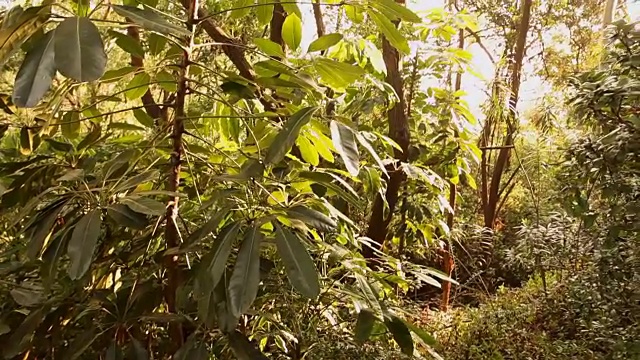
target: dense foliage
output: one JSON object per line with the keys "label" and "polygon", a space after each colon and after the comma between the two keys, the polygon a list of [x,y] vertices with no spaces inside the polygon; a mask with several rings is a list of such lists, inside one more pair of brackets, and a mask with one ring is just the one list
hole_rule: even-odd
{"label": "dense foliage", "polygon": [[[461,0],[420,11],[406,1],[134,0],[95,3],[82,0],[44,0],[4,8],[0,28],[0,110],[0,352],[5,359],[265,359],[632,359],[640,356],[640,244],[638,240],[640,114],[638,110],[640,41],[638,27],[621,19],[603,32],[601,18],[615,1],[550,2]],[[532,79],[548,87],[540,97],[531,101],[524,89]],[[472,84],[484,86],[484,106],[470,106]],[[486,57],[493,78],[484,79],[476,57]]]}

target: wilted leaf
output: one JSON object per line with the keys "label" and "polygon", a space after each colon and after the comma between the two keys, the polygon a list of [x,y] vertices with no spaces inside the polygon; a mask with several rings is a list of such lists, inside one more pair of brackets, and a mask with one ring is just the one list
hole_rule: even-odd
{"label": "wilted leaf", "polygon": [[276,225],[276,243],[278,252],[283,261],[291,285],[303,295],[309,298],[313,299],[317,298],[320,292],[320,288],[317,271],[314,262],[298,235],[280,226]]}

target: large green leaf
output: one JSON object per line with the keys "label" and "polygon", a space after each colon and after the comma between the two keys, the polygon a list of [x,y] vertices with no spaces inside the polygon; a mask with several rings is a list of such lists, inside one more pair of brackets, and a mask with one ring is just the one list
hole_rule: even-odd
{"label": "large green leaf", "polygon": [[383,14],[392,20],[402,20],[415,23],[418,23],[422,21],[421,18],[412,11],[405,6],[399,3],[394,0],[376,0],[371,2],[372,6],[377,9]]}
{"label": "large green leaf", "polygon": [[298,235],[276,224],[276,244],[278,252],[284,263],[288,278],[292,286],[303,295],[314,300],[320,294],[320,288],[318,274],[314,263],[312,259]]}
{"label": "large green leaf", "polygon": [[156,12],[148,8],[140,9],[132,6],[122,5],[112,5],[112,6],[116,13],[130,20],[148,30],[155,31],[159,33],[184,37],[189,37],[192,33],[185,28],[175,25],[167,21]]}
{"label": "large green leaf", "polygon": [[334,231],[337,227],[337,223],[332,219],[326,215],[316,210],[304,206],[298,205],[300,206],[295,206],[287,210],[287,214],[291,217],[302,221],[306,224],[321,231],[325,232],[329,232]]}
{"label": "large green leaf", "polygon": [[414,345],[413,340],[410,332],[404,321],[395,315],[387,312],[384,316],[384,323],[403,353],[409,355],[413,355]]}
{"label": "large green leaf", "polygon": [[379,30],[383,34],[390,44],[400,51],[405,54],[410,54],[410,48],[407,40],[401,33],[393,23],[385,16],[381,14],[376,11],[370,11],[369,14]]}
{"label": "large green leaf", "polygon": [[291,50],[297,50],[302,40],[302,22],[299,16],[294,13],[288,15],[283,24],[282,31],[282,37],[284,41]]}
{"label": "large green leaf", "polygon": [[343,35],[336,33],[328,34],[322,36],[315,40],[309,45],[308,52],[313,52],[326,50],[335,45],[341,41],[343,37]]}
{"label": "large green leaf", "polygon": [[104,73],[106,68],[107,60],[103,42],[98,29],[88,18],[71,17],[66,19],[56,28],[54,37],[55,59],[56,67],[61,74],[72,79],[83,82],[98,80]]}
{"label": "large green leaf", "polygon": [[376,319],[375,315],[371,309],[364,308],[359,311],[355,327],[354,339],[358,342],[362,343],[368,340],[372,332]]}
{"label": "large green leaf", "polygon": [[256,8],[256,12],[257,18],[260,24],[263,25],[269,24],[272,18],[273,14],[274,5],[272,0],[258,0],[257,2],[258,6]]}
{"label": "large green leaf", "polygon": [[151,80],[150,75],[145,72],[140,72],[134,76],[126,87],[125,96],[130,100],[135,100],[140,98],[147,92]]}
{"label": "large green leaf", "polygon": [[247,229],[244,236],[229,283],[228,293],[231,313],[235,316],[239,316],[247,311],[255,299],[259,288],[260,276],[260,246],[262,238],[260,231],[259,226],[255,225]]}
{"label": "large green leaf", "polygon": [[344,92],[347,87],[363,77],[365,73],[364,69],[357,66],[325,58],[317,58],[315,61],[316,69],[322,81],[327,85],[337,91]]}
{"label": "large green leaf", "polygon": [[44,96],[49,89],[56,72],[54,45],[54,31],[52,30],[45,34],[26,55],[24,60],[16,76],[12,98],[14,104],[19,107],[34,107]]}
{"label": "large green leaf", "polygon": [[350,175],[355,176],[359,175],[359,154],[356,142],[354,131],[350,128],[337,121],[333,120],[330,125],[332,139],[334,146],[340,155]]}
{"label": "large green leaf", "polygon": [[134,229],[140,230],[145,229],[148,224],[148,221],[146,216],[140,213],[136,212],[132,210],[127,206],[122,204],[113,204],[107,208],[107,213],[117,224]]}
{"label": "large green leaf", "polygon": [[89,269],[98,240],[100,236],[102,219],[100,209],[95,209],[81,218],[76,225],[73,232],[67,248],[67,253],[70,260],[70,265],[68,270],[70,278],[74,280],[81,278],[86,272]]}
{"label": "large green leaf", "polygon": [[144,57],[144,50],[141,45],[139,41],[128,35],[113,30],[109,30],[109,35],[115,39],[116,39],[116,44],[123,50],[130,54],[140,57]]}
{"label": "large green leaf", "polygon": [[304,136],[299,136],[296,141],[296,143],[300,150],[301,155],[304,160],[310,164],[314,166],[319,166],[319,154],[314,145]]}
{"label": "large green leaf", "polygon": [[59,261],[62,256],[72,233],[71,228],[67,228],[61,235],[55,237],[48,246],[42,255],[42,263],[40,267],[40,272],[45,292],[47,292],[56,276],[58,267]]}
{"label": "large green leaf", "polygon": [[278,44],[268,39],[262,38],[255,38],[254,41],[260,51],[264,52],[266,55],[270,56],[284,58],[285,54],[280,44]]}
{"label": "large green leaf", "polygon": [[275,164],[281,161],[294,144],[302,127],[310,121],[312,116],[318,109],[318,107],[308,107],[300,110],[290,117],[285,124],[283,129],[278,133],[273,142],[268,149],[264,160],[265,164],[270,165]]}
{"label": "large green leaf", "polygon": [[149,198],[143,197],[130,197],[123,199],[122,203],[126,205],[134,211],[143,214],[155,216],[159,216],[164,214],[166,210],[165,204],[155,200]]}
{"label": "large green leaf", "polygon": [[208,255],[212,262],[207,266],[206,270],[210,278],[211,283],[210,286],[214,287],[217,285],[224,274],[227,261],[231,252],[234,241],[237,238],[241,223],[239,222],[235,222],[224,227],[217,238],[212,249]]}
{"label": "large green leaf", "polygon": [[37,216],[37,221],[32,224],[29,233],[30,236],[27,255],[31,260],[35,260],[39,255],[46,238],[50,235],[60,212],[67,200],[60,200],[62,201],[57,201],[50,207],[48,207]]}

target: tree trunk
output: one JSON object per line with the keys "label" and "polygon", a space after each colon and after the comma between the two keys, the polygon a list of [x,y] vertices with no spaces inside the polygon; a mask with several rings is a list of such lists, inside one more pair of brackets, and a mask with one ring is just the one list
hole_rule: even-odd
{"label": "tree trunk", "polygon": [[[453,230],[455,218],[457,191],[457,187],[455,183],[450,182],[450,186],[449,203],[451,210],[447,217],[447,225],[451,233],[452,229]],[[445,249],[443,256],[443,271],[448,277],[452,276],[454,265],[454,261],[452,253],[451,243],[450,239],[445,244]],[[445,280],[442,285],[442,296],[440,309],[445,312],[448,310],[451,290],[451,283]],[[453,89],[455,93],[461,89],[462,72],[457,72],[455,82]],[[459,32],[459,37],[458,48],[462,50],[464,49],[465,41],[464,42],[465,34],[465,30],[461,29]]]}
{"label": "tree trunk", "polygon": [[514,58],[511,75],[509,105],[505,138],[503,145],[499,150],[498,156],[494,165],[488,191],[488,196],[486,205],[484,209],[484,217],[485,227],[494,228],[497,215],[498,205],[501,201],[500,197],[501,181],[510,158],[511,150],[514,144],[514,140],[518,125],[517,113],[516,109],[519,96],[519,91],[521,83],[521,73],[523,61],[525,53],[527,34],[529,30],[532,0],[524,0],[522,4],[521,19],[517,35],[514,53]]}
{"label": "tree trunk", "polygon": [[[389,137],[397,143],[403,151],[393,150],[396,161],[396,166],[390,166],[388,172],[390,177],[387,183],[387,188],[384,200],[380,195],[376,196],[369,221],[366,236],[375,242],[370,246],[365,246],[363,250],[363,256],[370,260],[374,259],[376,251],[382,249],[387,235],[389,225],[398,200],[399,191],[405,178],[405,174],[399,165],[407,160],[410,140],[410,135],[406,111],[404,95],[404,83],[401,72],[401,57],[399,52],[384,37],[382,43],[383,58],[387,69],[386,81],[392,86],[398,96],[399,100],[387,113],[389,128]],[[389,212],[385,217],[384,210],[384,203],[385,199],[388,205]],[[396,0],[399,4],[404,4],[404,0]]]}

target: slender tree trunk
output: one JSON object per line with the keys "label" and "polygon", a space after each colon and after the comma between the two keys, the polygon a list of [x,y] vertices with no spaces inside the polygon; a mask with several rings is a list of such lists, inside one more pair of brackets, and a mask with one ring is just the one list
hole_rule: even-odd
{"label": "slender tree trunk", "polygon": [[287,14],[282,6],[278,0],[274,5],[273,15],[270,24],[270,40],[282,46],[283,49],[285,49],[285,44],[282,36],[282,32],[283,24],[286,18]]}
{"label": "slender tree trunk", "polygon": [[[172,153],[170,157],[170,171],[166,187],[167,191],[175,193],[179,191],[180,176],[182,159],[184,154],[184,146],[182,138],[184,132],[185,102],[188,90],[188,85],[187,81],[190,62],[191,51],[193,44],[193,34],[188,40],[188,44],[185,48],[178,76],[178,86],[174,106],[175,110],[171,135],[172,139]],[[164,288],[164,296],[168,313],[177,313],[176,295],[180,282],[179,257],[175,255],[169,255],[164,258],[164,264],[167,276],[167,281]],[[169,196],[165,217],[166,221],[165,232],[166,248],[173,248],[180,245],[180,231],[177,224],[179,209],[179,196]],[[169,334],[172,340],[172,349],[174,353],[183,343],[185,338],[183,329],[180,323],[169,323]],[[188,8],[188,16],[187,25],[192,31],[196,22],[196,17],[198,6],[198,0],[190,0]]]}
{"label": "slender tree trunk", "polygon": [[[381,250],[387,235],[388,227],[397,203],[400,188],[406,176],[398,164],[407,160],[410,141],[410,135],[406,111],[404,95],[404,84],[401,72],[401,57],[399,52],[384,37],[382,43],[383,58],[387,69],[386,81],[392,86],[398,96],[399,100],[387,113],[389,128],[389,137],[399,144],[401,150],[394,149],[394,155],[397,162],[396,167],[389,167],[388,172],[390,177],[387,183],[387,188],[384,199],[378,194],[373,205],[372,214],[369,220],[366,236],[374,241],[371,247],[367,246],[363,249],[363,256],[370,260],[374,258],[376,250]],[[389,212],[385,217],[384,210],[384,203],[385,199],[388,205]],[[399,4],[404,4],[404,0],[396,0]]]}
{"label": "slender tree trunk", "polygon": [[[447,216],[447,225],[449,228],[450,232],[453,230],[455,219],[457,192],[457,185],[451,182],[450,183],[449,203],[451,210]],[[446,242],[443,257],[443,271],[448,277],[452,276],[454,266],[454,262],[451,245],[451,240]],[[451,287],[451,283],[445,280],[442,285],[441,311],[447,311],[449,306]],[[461,71],[456,74],[455,83],[453,88],[455,93],[461,89],[462,73]],[[459,37],[458,48],[463,50],[465,45],[465,30],[461,29],[459,32]]]}
{"label": "slender tree trunk", "polygon": [[505,139],[503,145],[500,149],[493,168],[488,194],[488,198],[484,213],[485,217],[485,227],[494,228],[497,216],[497,212],[500,201],[500,190],[502,177],[505,171],[510,158],[511,150],[514,144],[514,140],[518,125],[517,113],[516,109],[519,97],[519,91],[521,83],[521,73],[525,51],[527,35],[529,29],[532,0],[522,0],[521,20],[518,31],[515,47],[514,58],[511,75],[509,105]]}

